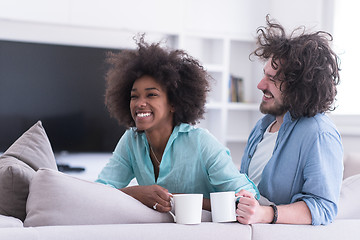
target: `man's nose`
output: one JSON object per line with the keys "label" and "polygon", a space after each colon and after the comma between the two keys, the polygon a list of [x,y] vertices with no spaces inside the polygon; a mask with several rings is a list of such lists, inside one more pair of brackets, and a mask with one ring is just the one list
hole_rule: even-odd
{"label": "man's nose", "polygon": [[265,90],[266,88],[266,82],[265,75],[260,81],[257,86],[258,89],[261,90]]}

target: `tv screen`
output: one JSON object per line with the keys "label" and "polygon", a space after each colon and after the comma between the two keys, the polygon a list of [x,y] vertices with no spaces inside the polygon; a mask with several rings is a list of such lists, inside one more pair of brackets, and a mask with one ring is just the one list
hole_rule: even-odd
{"label": "tv screen", "polygon": [[111,118],[104,104],[105,82],[104,78],[106,70],[105,59],[107,51],[121,51],[114,49],[34,43],[26,42],[0,41],[0,152],[4,152],[17,138],[37,121],[41,120],[55,153],[64,151],[71,152],[112,152],[126,128],[119,126],[115,119]]}

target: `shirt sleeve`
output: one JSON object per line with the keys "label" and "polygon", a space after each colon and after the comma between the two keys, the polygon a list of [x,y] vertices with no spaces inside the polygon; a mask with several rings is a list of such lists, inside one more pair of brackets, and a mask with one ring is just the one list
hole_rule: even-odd
{"label": "shirt sleeve", "polygon": [[126,187],[134,177],[134,174],[131,162],[131,155],[129,149],[129,141],[131,137],[131,130],[127,130],[120,140],[115,149],[112,156],[109,161],[100,173],[96,182],[108,185],[118,189]]}
{"label": "shirt sleeve", "polygon": [[307,153],[303,175],[304,179],[304,184],[301,192],[293,196],[292,203],[301,200],[305,201],[312,215],[312,224],[314,225],[327,224],[332,222],[337,213],[337,204],[340,193],[342,178],[342,174],[343,164],[342,166],[343,151],[340,137],[329,133],[321,133],[314,143],[310,144],[308,149],[306,149]]}
{"label": "shirt sleeve", "polygon": [[[254,194],[255,198],[258,199],[260,195],[258,190],[254,183],[248,178],[246,174],[241,174],[234,164],[231,157],[229,150],[226,148],[219,142],[209,133],[205,132],[210,136],[201,136],[203,146],[202,147],[202,156],[209,179],[211,185],[218,191],[233,191],[238,192],[242,189],[246,190]],[[205,142],[204,139],[208,139]]]}

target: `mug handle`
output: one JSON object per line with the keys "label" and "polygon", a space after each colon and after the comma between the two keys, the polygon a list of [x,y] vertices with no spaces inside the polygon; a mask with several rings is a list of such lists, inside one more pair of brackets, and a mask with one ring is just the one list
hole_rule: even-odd
{"label": "mug handle", "polygon": [[240,198],[242,198],[242,196],[236,196],[235,195],[234,200],[236,204],[237,205]]}
{"label": "mug handle", "polygon": [[234,196],[235,206],[235,213],[236,217],[240,216],[236,213],[236,210],[239,199],[243,197],[244,196],[236,196],[235,198]]}
{"label": "mug handle", "polygon": [[172,216],[175,223],[176,223],[176,217],[174,213],[172,212],[174,208],[174,203],[173,196],[170,192],[169,194],[170,196],[171,210],[169,212],[171,216]]}

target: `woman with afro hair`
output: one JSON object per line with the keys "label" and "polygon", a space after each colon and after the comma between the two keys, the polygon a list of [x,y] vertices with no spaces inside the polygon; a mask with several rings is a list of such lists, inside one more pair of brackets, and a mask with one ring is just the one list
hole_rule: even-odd
{"label": "woman with afro hair", "polygon": [[[209,197],[211,192],[228,191],[239,191],[244,189],[259,197],[258,190],[245,174],[240,174],[232,161],[229,151],[212,135],[207,130],[193,126],[204,116],[206,99],[209,89],[209,76],[199,62],[181,50],[174,50],[170,51],[161,47],[159,43],[148,44],[144,40],[144,34],[137,42],[137,50],[125,50],[118,53],[110,53],[107,60],[110,65],[106,78],[106,86],[105,102],[110,114],[118,120],[119,124],[124,125],[128,128],[118,143],[111,158],[99,175],[98,182],[112,186],[126,193],[149,207],[161,212],[171,211],[170,196],[177,193],[200,193],[204,195],[203,208],[210,211],[210,204]],[[140,185],[134,186],[127,186],[134,177]]]}

